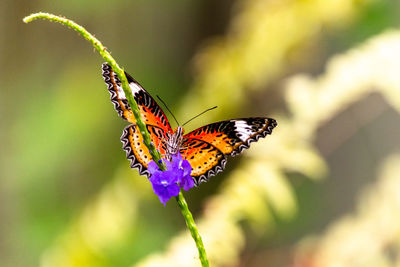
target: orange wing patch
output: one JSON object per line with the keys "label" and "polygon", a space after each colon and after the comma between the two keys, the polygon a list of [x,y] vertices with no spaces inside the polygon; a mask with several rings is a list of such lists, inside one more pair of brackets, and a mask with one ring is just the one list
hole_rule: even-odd
{"label": "orange wing patch", "polygon": [[[147,169],[148,164],[152,159],[148,149],[143,142],[142,136],[139,132],[139,130],[136,125],[130,125],[125,128],[121,137],[121,140],[123,144],[123,148],[126,152],[127,156],[131,163],[131,168],[137,168],[140,174],[148,176],[149,178],[150,174]],[[151,136],[151,138],[156,148],[160,149],[160,153],[165,154],[165,149],[164,145],[162,141],[165,140],[164,132],[160,128],[149,125],[146,126]]]}
{"label": "orange wing patch", "polygon": [[225,167],[226,162],[226,158],[224,154],[218,149],[212,145],[208,143],[201,140],[191,139],[186,139],[183,143],[181,153],[183,158],[189,161],[192,167],[191,175],[194,179],[196,185],[200,184],[201,182],[206,181],[209,176],[213,176],[222,171]]}
{"label": "orange wing patch", "polygon": [[186,136],[184,137],[191,139],[191,138],[201,140],[206,142],[212,145],[222,152],[224,154],[229,154],[233,151],[232,140],[233,139],[228,136],[229,135],[222,132],[217,132],[213,130],[211,125],[207,125],[198,129],[197,130],[190,133]]}
{"label": "orange wing patch", "polygon": [[[129,74],[125,73],[133,96],[138,106],[143,120],[146,125],[151,125],[156,126],[162,129],[166,132],[173,132],[170,126],[167,118],[162,110],[156,102],[138,82],[132,78]],[[124,92],[121,86],[121,83],[111,67],[106,62],[102,66],[102,74],[111,96],[111,100],[120,117],[132,123],[136,122],[130,106],[129,105]]]}

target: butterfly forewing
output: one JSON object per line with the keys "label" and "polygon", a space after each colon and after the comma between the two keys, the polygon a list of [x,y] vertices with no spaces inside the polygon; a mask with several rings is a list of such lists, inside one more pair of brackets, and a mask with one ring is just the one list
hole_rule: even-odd
{"label": "butterfly forewing", "polygon": [[260,138],[272,133],[272,129],[277,125],[275,119],[265,118],[244,118],[240,119],[235,119],[213,123],[199,128],[185,135],[183,139],[196,139],[205,141],[211,144],[220,150],[225,154],[228,154],[234,156],[241,152],[244,149],[249,147],[250,143],[256,141]]}
{"label": "butterfly forewing", "polygon": [[[201,127],[185,135],[181,153],[191,164],[192,168],[192,175],[197,182],[200,183],[209,179],[209,177],[213,176],[224,169],[227,155],[234,156],[238,154],[249,147],[251,142],[257,141],[260,138],[272,133],[273,128],[277,125],[275,119],[265,118],[244,118],[217,122]],[[200,144],[195,141],[208,145],[207,150],[199,149]]]}
{"label": "butterfly forewing", "polygon": [[[143,120],[146,125],[152,125],[161,128],[163,131],[172,133],[173,132],[168,120],[163,111],[156,102],[141,85],[128,74],[125,73],[132,93],[136,102],[138,105]],[[120,117],[132,123],[136,121],[127,100],[120,81],[115,73],[107,63],[103,63],[102,68],[102,73],[105,82],[111,95],[111,100]]]}

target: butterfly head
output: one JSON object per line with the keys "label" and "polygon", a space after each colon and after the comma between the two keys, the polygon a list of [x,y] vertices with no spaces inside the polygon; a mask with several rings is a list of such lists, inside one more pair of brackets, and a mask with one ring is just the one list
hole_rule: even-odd
{"label": "butterfly head", "polygon": [[184,132],[184,130],[182,126],[178,126],[177,128],[176,126],[174,133],[180,135],[178,136],[183,136]]}

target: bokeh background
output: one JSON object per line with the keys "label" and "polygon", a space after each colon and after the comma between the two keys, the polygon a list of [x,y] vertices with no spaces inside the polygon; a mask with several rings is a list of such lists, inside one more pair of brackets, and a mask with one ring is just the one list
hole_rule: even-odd
{"label": "bokeh background", "polygon": [[78,267],[83,266],[199,266],[197,252],[174,200],[163,206],[152,192],[150,183],[129,167],[119,139],[126,122],[119,118],[113,108],[101,76],[101,58],[88,43],[69,28],[42,20],[24,24],[22,17],[40,11],[64,15],[84,26],[107,46],[117,61],[153,95],[159,94],[182,122],[214,105],[220,106],[186,126],[187,131],[217,120],[251,116],[265,116],[277,118],[278,126],[272,135],[255,143],[239,157],[230,159],[225,172],[185,194],[202,234],[212,266],[377,267],[400,266],[400,0],[214,0],[192,1],[98,0],[42,1],[0,0],[0,266]]}

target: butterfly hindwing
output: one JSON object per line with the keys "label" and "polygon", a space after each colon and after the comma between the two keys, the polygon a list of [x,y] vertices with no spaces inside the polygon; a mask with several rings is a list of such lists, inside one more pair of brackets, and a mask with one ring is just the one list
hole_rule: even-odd
{"label": "butterfly hindwing", "polygon": [[[191,164],[192,168],[192,174],[197,184],[207,180],[224,169],[226,161],[226,156],[236,156],[245,149],[249,148],[251,142],[255,142],[260,138],[272,133],[273,128],[277,125],[275,119],[265,118],[244,118],[217,122],[201,127],[185,135],[181,153]],[[208,146],[206,150],[201,149],[206,143]]]}
{"label": "butterfly hindwing", "polygon": [[[121,140],[123,144],[123,148],[126,152],[127,157],[131,163],[131,168],[137,168],[140,174],[148,176],[149,178],[150,174],[147,170],[148,163],[152,160],[152,158],[147,148],[143,142],[143,138],[139,131],[138,127],[135,125],[130,125],[125,128],[121,137]],[[147,125],[148,130],[155,147],[159,149],[160,153],[165,154],[165,146],[162,141],[166,139],[165,133],[162,129],[151,125]]]}
{"label": "butterfly hindwing", "polygon": [[[128,74],[126,72],[125,74],[135,100],[138,105],[143,120],[146,125],[152,125],[161,128],[163,131],[172,133],[173,132],[167,118],[162,110],[156,102],[140,84]],[[132,123],[136,121],[127,100],[120,81],[115,73],[107,63],[103,63],[102,68],[102,74],[105,82],[111,95],[111,100],[120,117]]]}
{"label": "butterfly hindwing", "polygon": [[213,176],[220,172],[225,168],[226,160],[226,156],[217,148],[211,144],[207,142],[201,140],[193,139],[184,139],[181,152],[183,158],[187,159],[192,167],[191,175],[194,179],[195,184],[198,185],[202,182],[207,181],[207,177]]}

